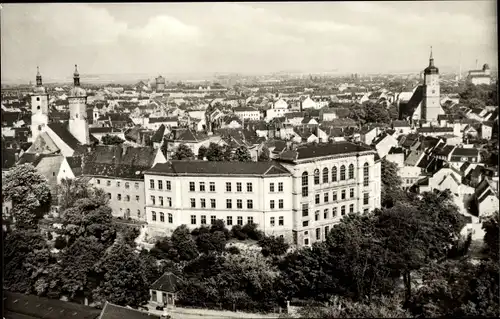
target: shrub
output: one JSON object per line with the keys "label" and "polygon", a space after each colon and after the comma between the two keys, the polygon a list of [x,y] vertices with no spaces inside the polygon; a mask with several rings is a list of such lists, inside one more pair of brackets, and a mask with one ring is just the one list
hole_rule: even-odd
{"label": "shrub", "polygon": [[240,254],[240,249],[237,247],[235,246],[231,246],[227,248],[227,252],[231,254],[235,254],[234,255]]}
{"label": "shrub", "polygon": [[261,240],[264,236],[262,232],[257,229],[258,225],[254,223],[247,223],[247,224],[243,226],[242,230],[248,237],[249,238],[253,240]]}
{"label": "shrub", "polygon": [[234,225],[232,228],[231,232],[231,236],[239,240],[246,240],[248,237],[247,233],[243,232],[242,227],[239,225]]}
{"label": "shrub", "polygon": [[284,238],[280,237],[270,236],[272,237],[264,237],[260,240],[258,244],[262,248],[261,253],[266,257],[270,255],[278,256],[281,255],[285,254],[288,249],[289,245],[284,241]]}
{"label": "shrub", "polygon": [[66,247],[67,246],[67,242],[65,238],[62,236],[58,236],[55,241],[54,246],[56,249],[60,250]]}

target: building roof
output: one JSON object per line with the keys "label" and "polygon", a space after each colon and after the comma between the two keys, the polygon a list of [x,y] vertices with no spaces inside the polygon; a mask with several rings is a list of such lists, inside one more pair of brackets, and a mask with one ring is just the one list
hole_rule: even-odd
{"label": "building roof", "polygon": [[156,131],[152,137],[151,140],[151,142],[161,143],[163,139],[165,131],[165,126],[166,125],[162,124],[161,125]]}
{"label": "building roof", "polygon": [[290,175],[290,172],[280,164],[275,162],[224,162],[202,161],[195,160],[193,161],[171,161],[167,163],[158,163],[152,168],[146,171],[145,174],[174,175],[212,175],[217,176],[226,175],[249,176],[287,175]]}
{"label": "building roof", "polygon": [[401,103],[400,106],[400,118],[404,118],[407,117],[412,116],[415,111],[423,99],[423,95],[424,91],[422,85],[419,85],[415,90],[412,96],[408,102],[406,103]]}
{"label": "building roof", "polygon": [[237,107],[233,108],[233,111],[236,112],[254,112],[258,111],[258,110],[252,107]]}
{"label": "building roof", "polygon": [[449,132],[453,132],[453,127],[420,127],[422,128],[418,128],[417,131],[419,133],[440,133]]}
{"label": "building roof", "polygon": [[209,137],[204,134],[200,133],[199,133],[190,129],[174,129],[172,132],[171,138],[169,138],[170,141],[181,142],[200,142],[205,140]]}
{"label": "building roof", "polygon": [[79,149],[81,145],[79,141],[71,134],[67,128],[67,124],[63,123],[52,123],[48,124],[48,126],[56,135],[60,137],[63,142],[68,145],[71,149],[75,150]]}
{"label": "building roof", "polygon": [[156,315],[129,308],[116,305],[106,302],[98,319],[159,319],[160,317]]}
{"label": "building roof", "polygon": [[122,130],[111,127],[89,127],[89,132],[90,134],[99,133],[107,133],[122,132],[120,131]]}
{"label": "building roof", "polygon": [[48,155],[41,158],[36,166],[36,170],[47,179],[49,185],[51,190],[56,189],[57,183],[57,177],[64,158],[62,155]]}
{"label": "building roof", "polygon": [[4,310],[8,311],[10,315],[5,318],[34,319],[97,319],[101,311],[98,309],[75,303],[52,299],[44,298],[33,295],[27,295],[19,293],[13,293],[4,290],[3,296],[4,306]]}
{"label": "building roof", "polygon": [[181,280],[180,278],[171,272],[166,272],[158,279],[152,284],[151,289],[160,291],[164,292],[175,293],[179,290],[179,283]]}
{"label": "building roof", "polygon": [[16,155],[17,151],[13,149],[10,149],[2,148],[2,154],[1,158],[2,162],[2,170],[9,169],[15,165],[16,161]]}
{"label": "building roof", "polygon": [[410,123],[406,121],[402,120],[395,120],[394,122],[393,120],[392,126],[395,127],[410,127]]}
{"label": "building roof", "polygon": [[280,160],[288,161],[292,161],[336,155],[347,154],[355,154],[361,152],[371,151],[371,152],[375,153],[375,151],[367,145],[357,144],[350,142],[343,142],[324,143],[318,144],[311,144],[300,146],[295,150],[291,150],[283,152],[280,156]]}
{"label": "building roof", "polygon": [[458,147],[453,151],[452,156],[474,157],[476,157],[479,155],[479,151],[477,149],[473,148],[458,148]]}
{"label": "building roof", "polygon": [[66,157],[66,161],[67,161],[75,176],[77,176],[81,175],[82,171],[82,157],[78,156],[75,156],[71,157]]}
{"label": "building roof", "polygon": [[159,123],[176,122],[177,124],[178,118],[179,117],[151,117],[150,116],[149,121],[150,124],[155,123]]}

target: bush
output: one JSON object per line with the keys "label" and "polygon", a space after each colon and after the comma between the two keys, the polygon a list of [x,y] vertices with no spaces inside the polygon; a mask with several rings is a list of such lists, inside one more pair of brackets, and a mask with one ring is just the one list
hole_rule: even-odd
{"label": "bush", "polygon": [[58,236],[55,241],[54,246],[56,249],[60,250],[66,247],[67,246],[67,242],[65,238],[62,236]]}
{"label": "bush", "polygon": [[231,246],[226,249],[228,253],[233,254],[235,255],[240,254],[240,249],[238,247],[234,246]]}
{"label": "bush", "polygon": [[264,236],[264,234],[260,231],[257,229],[258,225],[254,223],[247,223],[247,224],[243,226],[242,231],[243,232],[247,235],[247,237],[253,240],[257,240],[257,241],[261,240]]}
{"label": "bush", "polygon": [[272,237],[265,237],[260,240],[258,244],[262,249],[261,251],[264,256],[267,257],[271,255],[277,256],[282,255],[286,253],[289,247],[289,246],[284,240],[284,238],[280,237],[270,236]]}
{"label": "bush", "polygon": [[51,231],[47,232],[47,238],[49,241],[53,240],[53,236],[51,232],[49,232]]}
{"label": "bush", "polygon": [[244,233],[241,226],[239,225],[234,225],[232,228],[231,232],[231,236],[239,240],[245,240],[249,237],[248,236],[245,232]]}

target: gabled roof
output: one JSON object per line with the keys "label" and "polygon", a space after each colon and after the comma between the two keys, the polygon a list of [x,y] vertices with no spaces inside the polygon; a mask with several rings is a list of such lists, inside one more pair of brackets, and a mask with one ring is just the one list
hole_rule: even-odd
{"label": "gabled roof", "polygon": [[79,149],[81,145],[79,141],[71,134],[67,128],[67,125],[62,123],[52,123],[48,124],[48,126],[56,135],[60,137],[63,142],[68,145],[71,149],[75,150]]}
{"label": "gabled roof", "polygon": [[440,133],[449,132],[453,132],[453,127],[420,127],[422,128],[418,128],[417,131],[419,133]]}
{"label": "gabled roof", "polygon": [[164,292],[175,293],[180,290],[179,289],[179,282],[181,282],[181,279],[176,275],[171,272],[166,272],[158,279],[153,283],[150,289]]}
{"label": "gabled roof", "polygon": [[423,99],[423,95],[424,91],[422,85],[419,85],[415,90],[412,96],[408,102],[406,103],[401,103],[400,106],[400,115],[402,118],[409,117],[413,116],[413,114]]}
{"label": "gabled roof", "polygon": [[177,124],[178,118],[179,117],[151,117],[150,116],[149,121],[150,124],[155,123],[161,123],[176,122]]}
{"label": "gabled roof", "polygon": [[457,156],[472,157],[476,157],[479,155],[479,151],[477,149],[473,148],[460,148],[458,147],[453,151],[452,156]]}
{"label": "gabled roof", "polygon": [[101,133],[108,133],[121,132],[121,130],[115,128],[109,127],[89,127],[89,132],[90,134]]}
{"label": "gabled roof", "polygon": [[66,161],[67,161],[75,176],[77,176],[81,175],[82,171],[82,157],[80,156],[75,156],[71,157],[66,157]]}
{"label": "gabled roof", "polygon": [[275,162],[223,162],[201,161],[195,160],[193,161],[171,161],[167,163],[159,163],[144,173],[148,174],[171,175],[177,176],[182,175],[208,175],[219,176],[224,175],[247,176],[258,176],[281,175],[290,175],[290,172],[280,164]]}
{"label": "gabled roof", "polygon": [[395,120],[394,122],[393,120],[392,126],[395,127],[410,127],[410,123],[406,121],[402,120]]}
{"label": "gabled roof", "polygon": [[161,124],[161,125],[156,131],[152,137],[151,140],[151,142],[160,143],[163,141],[164,134],[165,132],[165,128],[164,124]]}
{"label": "gabled roof", "polygon": [[116,305],[106,302],[98,319],[160,319],[160,316],[159,316],[138,310],[133,309]]}
{"label": "gabled roof", "polygon": [[368,151],[375,153],[375,151],[371,148],[366,145],[357,144],[349,142],[334,142],[332,143],[310,144],[297,147],[297,150],[292,150],[286,151],[281,154],[280,159],[286,161],[294,161],[304,159],[314,158],[335,155],[346,154],[350,154]]}
{"label": "gabled roof", "polygon": [[190,129],[176,129],[172,131],[172,137],[168,139],[171,141],[180,142],[200,142],[205,140],[209,137],[205,135],[204,134],[193,131]]}
{"label": "gabled roof", "polygon": [[57,185],[57,176],[64,158],[62,155],[48,155],[41,158],[36,166],[36,170],[47,179],[49,185],[51,190],[55,189]]}

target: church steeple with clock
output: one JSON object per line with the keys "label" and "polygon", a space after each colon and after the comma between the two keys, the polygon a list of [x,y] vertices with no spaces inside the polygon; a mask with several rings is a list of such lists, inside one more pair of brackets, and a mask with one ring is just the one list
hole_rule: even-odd
{"label": "church steeple with clock", "polygon": [[77,68],[76,64],[73,78],[74,80],[74,87],[70,90],[68,98],[70,114],[69,125],[69,131],[82,145],[86,145],[90,144],[89,129],[87,119],[87,114],[86,110],[87,104],[87,98],[86,91],[80,87],[80,77]]}

